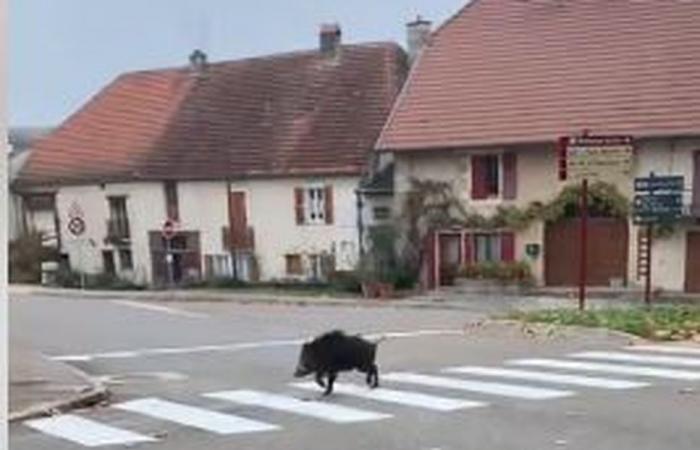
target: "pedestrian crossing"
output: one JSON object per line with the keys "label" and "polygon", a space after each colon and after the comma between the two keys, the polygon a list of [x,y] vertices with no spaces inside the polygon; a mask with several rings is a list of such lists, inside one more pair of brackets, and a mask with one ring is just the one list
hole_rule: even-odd
{"label": "pedestrian crossing", "polygon": [[[553,358],[529,358],[506,360],[502,366],[459,365],[427,371],[406,371],[386,373],[380,376],[382,387],[374,389],[350,383],[335,383],[334,396],[326,398],[304,399],[302,393],[312,391],[320,393],[320,388],[313,382],[290,383],[284,391],[243,389],[225,390],[198,394],[206,406],[195,405],[155,397],[136,399],[113,405],[108,408],[139,417],[170,423],[182,427],[222,436],[245,434],[278,433],[284,429],[287,415],[300,417],[308,421],[320,421],[335,425],[372,423],[397,417],[414,409],[426,414],[472,414],[497,402],[555,401],[584,393],[574,389],[629,390],[640,389],[662,381],[700,381],[700,358],[700,347],[652,345],[622,348],[618,351],[586,351]],[[127,446],[162,442],[164,437],[109,424],[99,413],[87,418],[77,414],[64,415],[27,421],[23,424],[36,432],[84,447]],[[226,411],[227,405],[235,405],[235,415]],[[398,408],[395,412],[386,408]]]}

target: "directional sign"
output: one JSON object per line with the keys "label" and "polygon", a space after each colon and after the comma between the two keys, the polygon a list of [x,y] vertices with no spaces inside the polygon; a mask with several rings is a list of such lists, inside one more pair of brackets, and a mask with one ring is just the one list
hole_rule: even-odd
{"label": "directional sign", "polygon": [[615,179],[621,176],[628,176],[631,171],[634,147],[632,138],[627,136],[583,136],[579,137],[569,137],[564,140],[565,145],[563,157],[565,158],[565,174],[568,179],[582,179],[586,178],[597,179]]}
{"label": "directional sign", "polygon": [[684,176],[653,176],[649,177],[635,178],[635,191],[640,192],[667,191],[682,192],[684,189]]}
{"label": "directional sign", "polygon": [[76,216],[71,218],[68,222],[67,227],[69,231],[72,235],[77,237],[85,233],[86,227],[85,221],[80,217]]}

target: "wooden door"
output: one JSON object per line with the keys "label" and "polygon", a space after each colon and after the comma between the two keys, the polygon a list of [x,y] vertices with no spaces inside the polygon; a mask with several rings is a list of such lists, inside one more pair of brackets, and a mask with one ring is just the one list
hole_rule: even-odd
{"label": "wooden door", "polygon": [[688,232],[687,237],[686,262],[686,292],[700,292],[700,231],[694,231],[692,232]]}

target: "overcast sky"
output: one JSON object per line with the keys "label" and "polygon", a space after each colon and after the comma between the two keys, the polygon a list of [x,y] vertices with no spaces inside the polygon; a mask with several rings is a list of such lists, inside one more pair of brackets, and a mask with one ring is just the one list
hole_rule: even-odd
{"label": "overcast sky", "polygon": [[339,22],[343,29],[344,42],[391,40],[405,44],[405,23],[419,14],[439,24],[458,10],[467,0],[129,0],[10,0],[10,124],[14,126],[35,125],[57,125],[121,72],[139,69],[182,65],[193,48],[202,47],[214,61],[316,47],[318,26],[324,22]]}

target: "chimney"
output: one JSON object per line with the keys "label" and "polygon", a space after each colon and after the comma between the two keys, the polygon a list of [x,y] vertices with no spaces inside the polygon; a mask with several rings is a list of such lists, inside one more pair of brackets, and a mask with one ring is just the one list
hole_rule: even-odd
{"label": "chimney", "polygon": [[325,24],[321,25],[319,39],[320,37],[320,50],[323,55],[334,56],[337,54],[341,44],[341,27],[336,23],[332,24]]}
{"label": "chimney", "polygon": [[195,49],[189,57],[190,67],[193,73],[198,74],[202,73],[205,68],[206,68],[207,64],[207,55],[201,49]]}
{"label": "chimney", "polygon": [[431,33],[432,22],[422,19],[420,15],[418,15],[415,21],[410,22],[406,25],[407,31],[407,43],[409,62],[412,64],[420,53],[425,45],[427,44]]}

